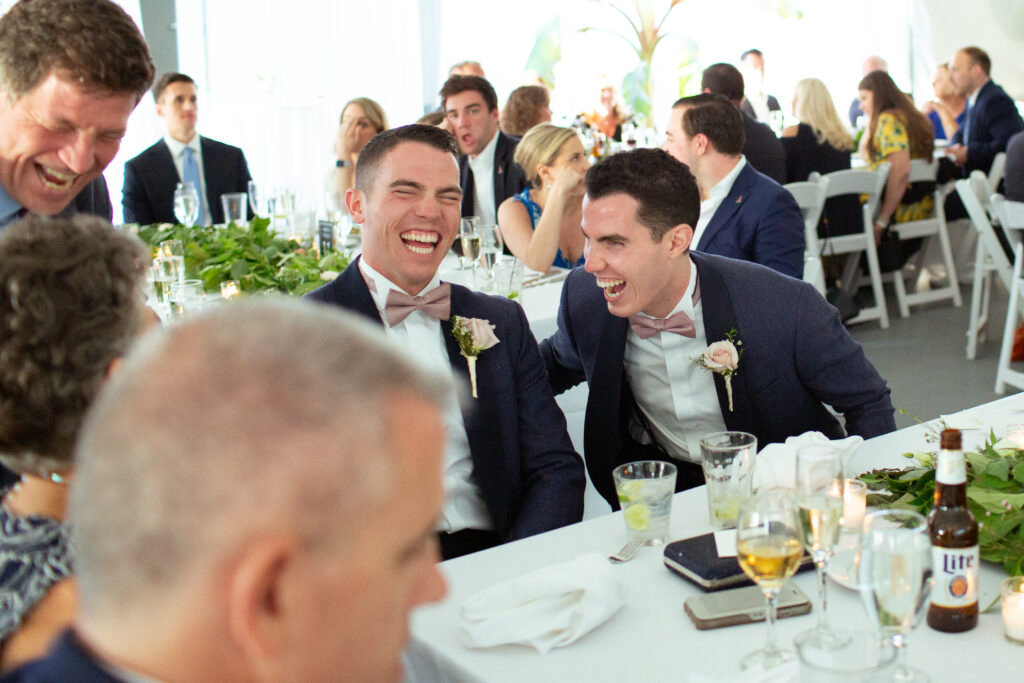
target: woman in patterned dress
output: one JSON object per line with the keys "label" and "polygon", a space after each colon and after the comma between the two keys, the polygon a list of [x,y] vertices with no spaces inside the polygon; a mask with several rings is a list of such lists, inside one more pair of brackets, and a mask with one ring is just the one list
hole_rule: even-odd
{"label": "woman in patterned dress", "polygon": [[44,653],[56,635],[73,621],[76,598],[65,511],[74,444],[87,408],[114,366],[143,327],[147,311],[142,286],[150,254],[137,238],[116,230],[98,217],[79,215],[69,220],[30,216],[0,232],[0,376],[0,461],[20,478],[0,496],[0,669],[7,669]]}
{"label": "woman in patterned dress", "polygon": [[881,207],[874,227],[877,240],[892,221],[896,223],[925,219],[932,215],[935,205],[930,191],[919,190],[907,195],[911,159],[931,160],[934,145],[933,130],[927,118],[916,109],[911,99],[898,88],[886,72],[874,71],[866,75],[859,84],[858,98],[861,108],[869,119],[869,124],[861,140],[859,152],[872,170],[884,162],[890,163],[890,172]]}

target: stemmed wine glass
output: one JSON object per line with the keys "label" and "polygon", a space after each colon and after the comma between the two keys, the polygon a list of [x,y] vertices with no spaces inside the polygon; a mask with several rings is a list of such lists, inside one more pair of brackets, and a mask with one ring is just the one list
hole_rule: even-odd
{"label": "stemmed wine glass", "polygon": [[907,667],[905,649],[907,636],[920,622],[929,601],[934,580],[932,568],[931,547],[926,519],[915,511],[890,509],[872,512],[865,517],[861,542],[859,581],[862,598],[870,619],[877,625],[881,636],[890,638],[897,651],[897,667],[892,680],[902,683],[927,683],[929,677],[921,671]]}
{"label": "stemmed wine glass", "polygon": [[841,457],[833,447],[816,445],[798,449],[796,464],[797,498],[804,546],[816,564],[818,577],[820,605],[816,627],[797,636],[798,640],[811,640],[819,649],[829,649],[840,645],[846,640],[829,627],[827,609],[827,584],[828,564],[838,542],[843,505],[844,482]]}
{"label": "stemmed wine glass", "polygon": [[787,580],[795,573],[803,553],[799,518],[791,490],[773,489],[758,494],[744,501],[740,508],[737,523],[737,557],[741,568],[764,592],[766,599],[767,638],[764,647],[743,657],[740,661],[741,668],[746,669],[760,663],[766,670],[794,658],[794,652],[781,648],[776,640],[775,627],[778,593]]}
{"label": "stemmed wine glass", "polygon": [[199,210],[199,200],[197,190],[191,182],[178,183],[174,195],[174,214],[179,223],[189,227],[194,226],[198,218]]}
{"label": "stemmed wine glass", "polygon": [[461,221],[459,237],[462,250],[461,257],[469,261],[472,265],[474,286],[476,279],[476,273],[478,261],[481,251],[481,234],[479,222],[479,218],[473,217],[468,217]]}
{"label": "stemmed wine glass", "polygon": [[247,185],[247,190],[249,205],[252,212],[255,217],[260,216],[262,207],[261,201],[262,197],[256,181],[250,180]]}

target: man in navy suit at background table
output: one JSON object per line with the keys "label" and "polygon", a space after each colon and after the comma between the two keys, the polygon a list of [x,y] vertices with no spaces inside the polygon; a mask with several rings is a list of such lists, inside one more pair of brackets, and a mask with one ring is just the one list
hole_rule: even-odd
{"label": "man in navy suit at background table", "polygon": [[[590,386],[584,432],[585,456],[592,483],[614,508],[618,507],[611,472],[618,464],[648,458],[669,460],[679,465],[678,490],[702,484],[699,439],[707,433],[728,429],[753,432],[761,446],[815,429],[834,439],[852,433],[867,438],[895,430],[889,388],[842,325],[836,310],[811,286],[756,264],[689,251],[700,208],[697,185],[688,168],[658,149],[623,152],[601,162],[587,172],[582,226],[587,240],[586,268],[573,270],[563,288],[556,333],[539,345],[555,394],[586,380]],[[731,339],[742,352],[728,386],[720,374],[710,372],[694,362],[713,343]],[[824,404],[844,415],[845,430]]]}
{"label": "man in navy suit at background table", "polygon": [[207,225],[225,222],[220,196],[226,193],[246,193],[251,176],[242,149],[200,135],[196,132],[197,112],[197,95],[194,80],[185,74],[171,72],[163,75],[152,89],[158,115],[165,119],[168,131],[162,139],[125,164],[123,204],[125,222],[144,224],[176,222],[173,205],[174,193],[179,182],[193,182],[200,200],[201,208],[197,224]]}
{"label": "man in navy suit at background table", "polygon": [[354,310],[381,326],[420,364],[448,373],[459,387],[470,389],[468,366],[453,333],[452,316],[481,319],[494,326],[498,344],[481,352],[476,362],[477,398],[467,398],[461,408],[453,401],[445,411],[448,439],[444,469],[446,499],[438,530],[443,558],[448,559],[576,522],[582,518],[585,473],[567,433],[565,420],[553,397],[535,341],[521,306],[506,298],[486,295],[440,281],[436,272],[458,233],[462,192],[459,185],[458,148],[450,134],[434,126],[412,125],[385,131],[369,141],[359,156],[354,188],[348,191],[345,202],[354,221],[363,225],[363,254],[336,279],[306,296],[314,300]]}
{"label": "man in navy suit at background table", "polygon": [[671,111],[664,150],[690,167],[701,193],[700,219],[692,226],[694,247],[697,251],[755,262],[799,279],[803,273],[805,240],[802,214],[792,195],[776,182],[754,169],[743,155],[744,134],[742,114],[729,100],[720,95],[704,94],[678,100]]}

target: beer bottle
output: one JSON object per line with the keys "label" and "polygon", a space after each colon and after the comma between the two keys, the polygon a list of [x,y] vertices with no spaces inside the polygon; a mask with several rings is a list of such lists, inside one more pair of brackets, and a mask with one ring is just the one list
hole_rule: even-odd
{"label": "beer bottle", "polygon": [[979,565],[978,524],[967,506],[966,489],[966,464],[961,445],[961,434],[959,430],[948,429],[941,431],[939,455],[936,468],[934,507],[928,517],[935,581],[926,621],[931,628],[945,632],[961,632],[973,629],[978,623],[978,583]]}

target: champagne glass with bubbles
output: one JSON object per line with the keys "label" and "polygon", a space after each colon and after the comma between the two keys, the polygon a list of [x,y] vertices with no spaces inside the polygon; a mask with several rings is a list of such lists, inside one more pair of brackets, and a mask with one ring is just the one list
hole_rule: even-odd
{"label": "champagne glass with bubbles", "polygon": [[795,573],[803,554],[800,522],[791,489],[771,489],[749,498],[741,505],[737,521],[737,558],[744,573],[762,589],[766,599],[767,638],[763,648],[747,655],[739,661],[743,670],[760,663],[766,670],[794,658],[795,652],[780,647],[776,638],[775,627],[778,593],[787,580]]}
{"label": "champagne glass with bubbles", "polygon": [[198,218],[199,210],[199,198],[196,189],[192,183],[188,182],[184,183],[178,183],[174,196],[174,214],[179,223],[189,227],[194,226]]}
{"label": "champagne glass with bubbles", "polygon": [[816,445],[798,449],[796,465],[797,496],[801,526],[803,545],[816,564],[820,604],[817,627],[798,635],[798,640],[811,640],[818,649],[828,649],[842,645],[845,639],[829,627],[827,609],[827,584],[828,564],[838,542],[843,505],[844,478],[840,453],[830,446]]}
{"label": "champagne glass with bubbles", "polygon": [[920,622],[929,602],[933,581],[931,547],[927,523],[923,516],[914,511],[890,509],[872,512],[865,518],[861,543],[859,582],[862,599],[869,617],[883,637],[890,638],[897,651],[898,663],[893,680],[899,683],[925,683],[930,680],[927,675],[906,665],[906,637]]}
{"label": "champagne glass with bubbles", "polygon": [[478,262],[481,252],[481,235],[479,218],[471,217],[462,220],[460,227],[459,239],[462,250],[462,257],[472,264],[473,276],[474,285],[476,280],[476,273]]}

